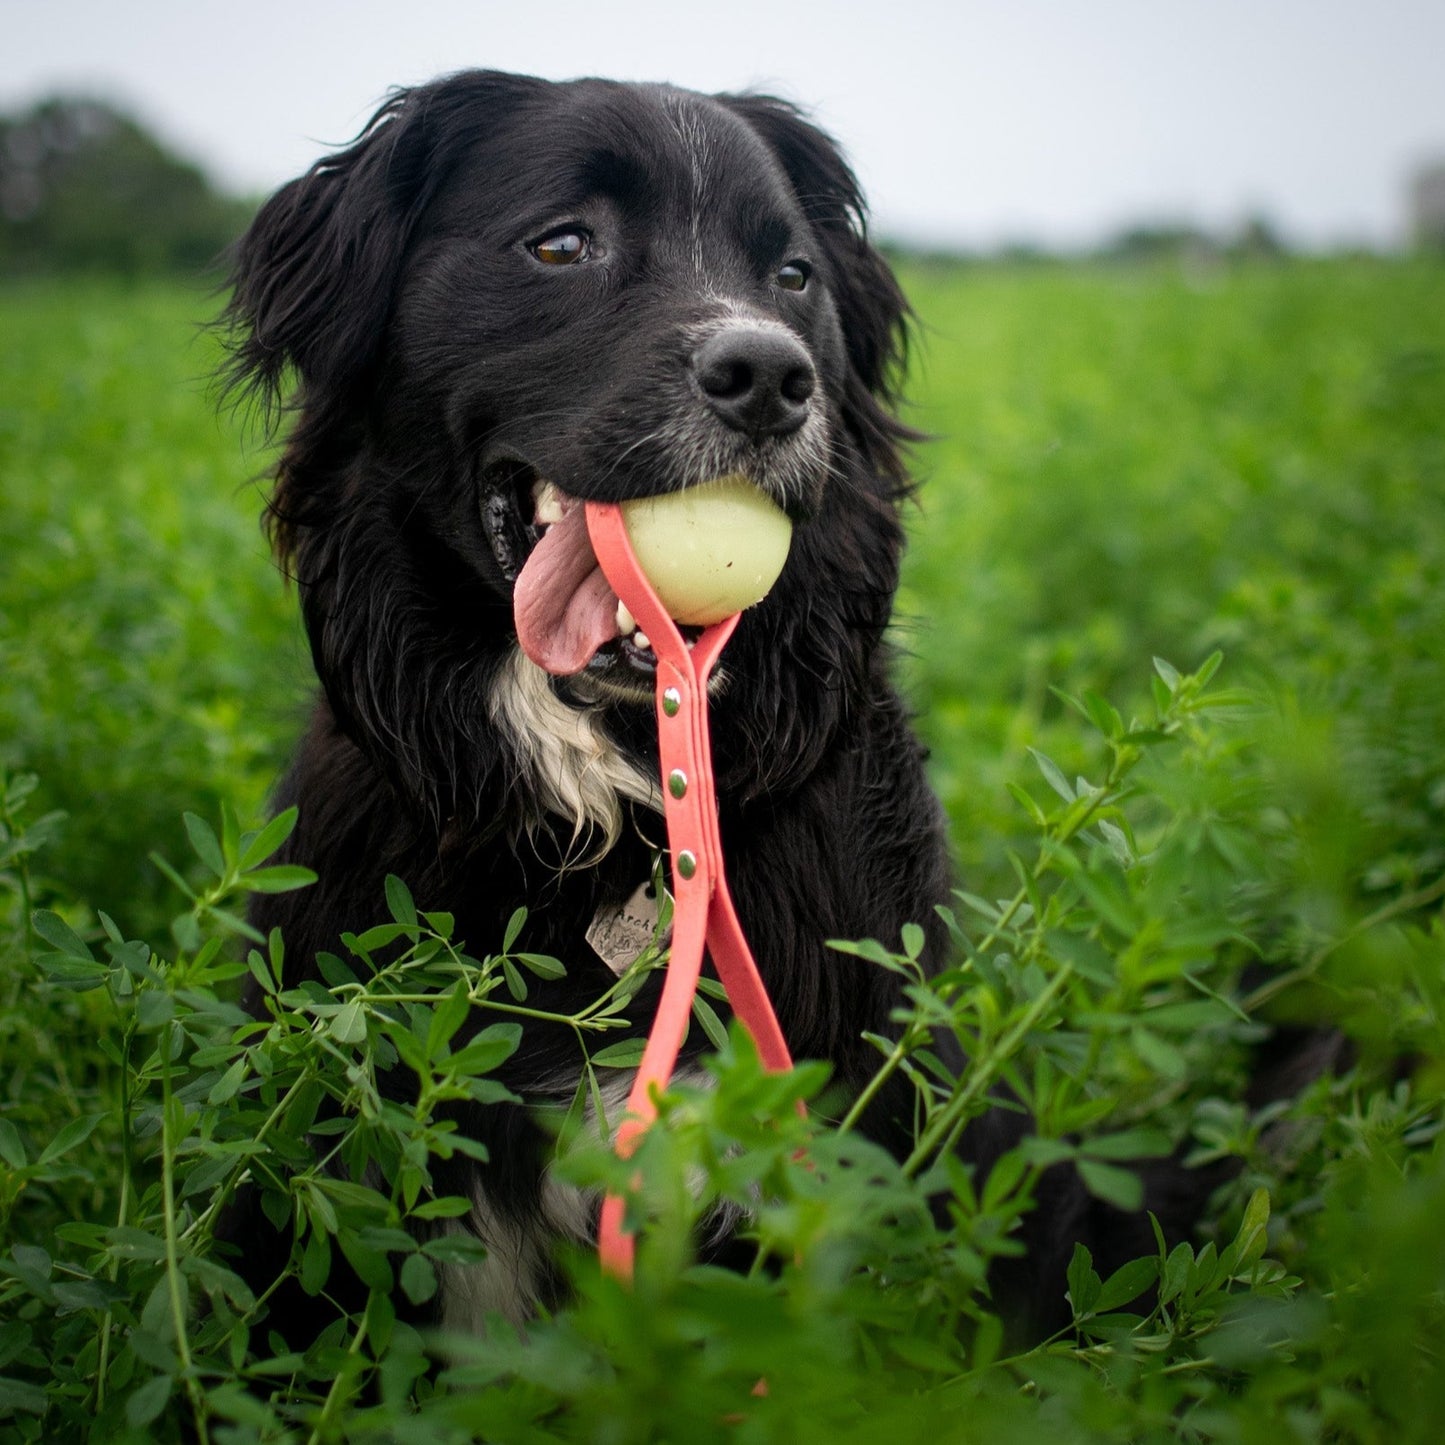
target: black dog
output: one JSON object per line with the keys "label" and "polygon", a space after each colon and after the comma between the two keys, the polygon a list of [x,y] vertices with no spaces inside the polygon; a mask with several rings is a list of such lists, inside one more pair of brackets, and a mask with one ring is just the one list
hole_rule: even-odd
{"label": "black dog", "polygon": [[[265,901],[254,921],[284,927],[289,958],[300,968],[375,914],[386,872],[406,877],[423,907],[450,910],[475,948],[493,947],[519,903],[532,910],[527,946],[567,962],[546,1003],[566,1012],[613,981],[587,934],[647,879],[660,840],[650,651],[595,573],[577,499],[628,499],[742,472],[795,519],[793,550],[774,592],[741,619],[711,709],[722,828],[736,904],[795,1057],[828,1059],[845,1087],[859,1087],[878,1063],[864,1032],[886,1033],[898,993],[894,976],[825,947],[828,938],[896,938],[907,921],[924,926],[930,966],[945,946],[934,910],[950,889],[942,817],[891,675],[885,632],[898,575],[905,476],[891,390],[904,341],[905,302],[886,264],[865,239],[858,186],[833,143],[782,101],[587,80],[566,84],[473,71],[393,96],[355,143],[278,192],[240,243],[234,270],[235,379],[276,399],[294,366],[296,423],[279,464],[269,523],[279,556],[296,577],[324,696],[278,801],[301,806],[290,854],[320,871],[314,889]],[[471,1110],[462,1127],[489,1146],[491,1164],[448,1186],[480,1199],[475,1223],[493,1258],[441,1308],[462,1324],[493,1307],[520,1318],[550,1291],[548,1236],[588,1234],[594,1220],[549,1184],[544,1136],[520,1108]],[[571,1092],[579,1063],[570,1035],[529,1028],[506,1080],[521,1094]],[[1062,1307],[1062,1260],[1092,1205],[1061,1184],[1039,1264]],[[634,1009],[645,1027],[655,990]],[[976,1134],[976,1156],[1002,1147]]]}

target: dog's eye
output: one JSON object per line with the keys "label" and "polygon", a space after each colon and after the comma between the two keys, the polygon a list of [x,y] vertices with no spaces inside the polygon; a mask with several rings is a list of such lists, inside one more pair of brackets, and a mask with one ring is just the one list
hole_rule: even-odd
{"label": "dog's eye", "polygon": [[783,265],[777,273],[776,282],[783,289],[793,291],[804,291],[811,273],[811,267],[804,260],[793,260]]}
{"label": "dog's eye", "polygon": [[535,258],[547,265],[569,265],[588,259],[591,253],[591,239],[583,230],[565,229],[551,234],[529,244],[528,248]]}

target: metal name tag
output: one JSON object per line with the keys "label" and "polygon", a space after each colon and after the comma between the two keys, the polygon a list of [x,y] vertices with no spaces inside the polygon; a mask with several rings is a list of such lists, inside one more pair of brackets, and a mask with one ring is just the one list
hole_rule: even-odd
{"label": "metal name tag", "polygon": [[[659,918],[659,899],[650,878],[640,886],[621,904],[605,904],[598,908],[585,936],[588,943],[612,972],[619,977],[656,938]],[[656,940],[660,946],[666,946],[666,937]]]}

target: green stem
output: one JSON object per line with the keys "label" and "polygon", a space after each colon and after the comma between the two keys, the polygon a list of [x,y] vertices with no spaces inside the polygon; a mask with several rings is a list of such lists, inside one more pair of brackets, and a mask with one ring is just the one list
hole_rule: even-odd
{"label": "green stem", "polygon": [[[15,859],[15,873],[18,883],[22,916],[24,952],[26,957],[33,955],[35,940],[32,922],[32,913],[33,901],[30,886],[26,854],[22,852]],[[5,821],[13,834],[13,824],[8,814]]]}
{"label": "green stem", "polygon": [[[1072,1323],[1060,1328],[1037,1344],[1008,1356],[995,1359],[983,1368],[989,1371],[1008,1369],[1021,1365],[1026,1365],[1029,1361],[1047,1355],[1050,1347],[1072,1333]],[[980,1374],[980,1367],[974,1366],[949,1379],[948,1384],[953,1385],[970,1379]]]}
{"label": "green stem", "polygon": [[1395,918],[1413,912],[1445,897],[1445,876],[1429,886],[1393,900],[1355,924],[1337,938],[1322,946],[1302,965],[1279,975],[1259,987],[1242,1002],[1245,1013],[1253,1013],[1285,990],[1312,977],[1330,956],[1350,941]]}
{"label": "green stem", "polygon": [[883,1063],[836,1127],[836,1133],[843,1134],[854,1128],[887,1082],[917,1045],[916,1031],[908,1028],[895,1044]]}
{"label": "green stem", "polygon": [[[116,1228],[122,1228],[127,1224],[132,1185],[133,1136],[131,1130],[131,1098],[130,1091],[131,1053],[134,1020],[122,1033],[120,1087],[121,1091],[120,1116],[122,1139],[122,1168]],[[107,1307],[100,1326],[100,1343],[96,1382],[96,1410],[98,1415],[104,1405],[110,1341],[113,1321],[113,1311]],[[113,1254],[109,1266],[109,1275],[113,1284],[118,1278],[119,1260]]]}
{"label": "green stem", "polygon": [[[204,1212],[192,1221],[181,1236],[184,1241],[191,1242],[196,1235],[209,1228],[246,1172],[246,1166],[237,1166],[221,1185]],[[288,1089],[275,1106],[254,1137],[253,1144],[261,1144],[278,1121],[298,1091],[308,1080],[310,1076],[303,1073]]]}
{"label": "green stem", "polygon": [[[485,995],[479,997],[469,996],[469,1002],[476,1006],[538,1021],[604,1031],[613,1026],[610,1022],[589,1020],[592,1009],[581,1010],[577,1015],[564,1015],[496,1001]],[[378,1003],[407,1003],[436,1004],[438,997],[436,992],[413,994],[391,994],[379,995],[372,1001]]]}
{"label": "green stem", "polygon": [[160,1038],[162,1097],[162,1198],[167,1280],[173,1326],[187,1394],[191,1402],[197,1436],[203,1443],[210,1438],[206,1428],[204,1403],[192,1371],[186,1316],[186,1298],[180,1269],[174,1188],[174,1150],[171,1129],[171,1024],[166,1024]]}
{"label": "green stem", "polygon": [[[992,1049],[964,1090],[953,1097],[928,1127],[906,1166],[911,1172],[932,1149],[932,1141],[955,1136],[967,1122],[966,1108],[984,1082],[991,1082],[993,1074],[1057,993],[1072,970],[1063,969],[1010,1034],[1002,1049]],[[1056,852],[1067,845],[1115,795],[1119,784],[1142,756],[1140,749],[1117,743],[1105,779],[1084,810],[1054,837],[1046,837],[1040,857],[1031,872],[1031,882],[1038,883],[1048,869]],[[905,1032],[838,1127],[841,1133],[855,1127],[863,1112],[917,1045],[914,1035]],[[983,954],[995,944],[1030,896],[1027,885],[1016,892],[972,953]]]}
{"label": "green stem", "polygon": [[967,1122],[968,1111],[975,1100],[994,1080],[1002,1064],[1015,1052],[1022,1041],[1043,1016],[1074,973],[1072,966],[1065,964],[1004,1037],[990,1048],[971,1070],[967,1082],[935,1116],[903,1166],[905,1174],[914,1175],[940,1147],[948,1139]]}
{"label": "green stem", "polygon": [[[323,1404],[322,1411],[306,1445],[318,1445],[324,1437],[323,1432],[330,1425],[333,1411],[341,1404],[343,1387],[349,1384],[351,1372],[348,1368],[339,1369]],[[363,1313],[356,1332],[348,1348],[347,1355],[351,1358],[357,1357],[368,1333],[369,1308]]]}
{"label": "green stem", "polygon": [[[1092,819],[1106,803],[1112,802],[1117,785],[1132,767],[1136,758],[1121,767],[1122,749],[1115,757],[1104,782],[1090,801],[1088,807],[1065,829],[1055,837],[1046,837],[1038,861],[1031,872],[1031,880],[1036,883],[1040,881],[1051,864],[1054,854],[1069,843]],[[1029,888],[1021,886],[974,951],[975,955],[988,951],[1029,897]]]}

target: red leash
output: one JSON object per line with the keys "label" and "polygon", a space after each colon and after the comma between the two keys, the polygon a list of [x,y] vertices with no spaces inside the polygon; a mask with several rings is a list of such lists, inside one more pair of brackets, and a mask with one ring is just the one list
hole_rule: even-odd
{"label": "red leash", "polygon": [[[657,658],[656,687],[660,766],[675,899],[670,957],[661,998],[615,1143],[618,1156],[628,1158],[656,1114],[653,1093],[669,1083],[688,1025],[705,949],[709,952],[734,1012],[751,1034],[765,1068],[781,1072],[792,1067],[791,1055],[736,914],[726,881],[708,728],[707,685],[709,674],[738,622],[738,613],[706,628],[690,650],[634,556],[619,506],[587,501],[585,521],[603,573],[651,643]],[[598,1252],[604,1269],[623,1279],[632,1278],[635,1238],[623,1231],[624,1199],[612,1194],[603,1201]]]}

